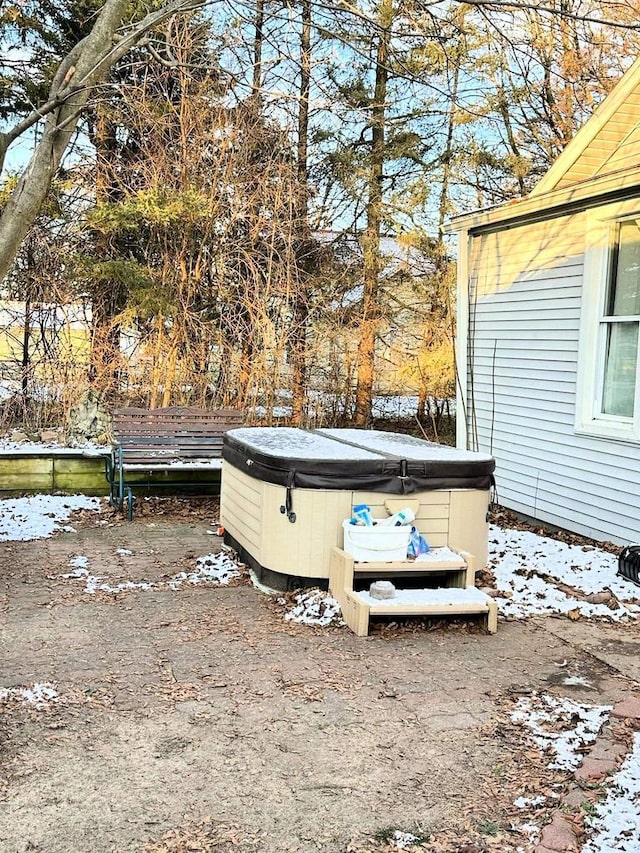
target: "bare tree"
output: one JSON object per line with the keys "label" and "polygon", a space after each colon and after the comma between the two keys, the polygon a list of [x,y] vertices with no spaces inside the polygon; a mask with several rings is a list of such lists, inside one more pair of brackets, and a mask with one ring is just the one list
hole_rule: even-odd
{"label": "bare tree", "polygon": [[21,243],[36,218],[64,154],[74,134],[81,114],[86,105],[93,87],[104,80],[110,68],[153,27],[170,15],[199,7],[203,0],[171,0],[159,9],[132,23],[124,25],[125,16],[130,6],[127,0],[106,0],[90,33],[73,47],[61,61],[50,87],[48,100],[9,130],[0,135],[0,165],[1,169],[8,146],[33,126],[42,122],[42,133],[34,152],[0,218],[0,281],[4,278],[11,267]]}

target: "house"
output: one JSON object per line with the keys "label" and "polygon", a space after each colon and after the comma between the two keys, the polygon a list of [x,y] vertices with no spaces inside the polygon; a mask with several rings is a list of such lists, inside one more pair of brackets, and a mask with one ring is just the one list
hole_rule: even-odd
{"label": "house", "polygon": [[456,218],[446,229],[458,235],[458,446],[489,451],[495,456],[499,503],[516,511],[581,534],[622,544],[640,540],[640,63],[638,59],[528,196],[509,204]]}
{"label": "house", "polygon": [[70,369],[75,365],[85,365],[88,359],[90,335],[91,312],[87,305],[69,303],[61,305],[50,302],[27,302],[0,298],[0,388],[0,396],[19,390],[25,369],[32,377],[43,379],[47,376],[46,364]]}

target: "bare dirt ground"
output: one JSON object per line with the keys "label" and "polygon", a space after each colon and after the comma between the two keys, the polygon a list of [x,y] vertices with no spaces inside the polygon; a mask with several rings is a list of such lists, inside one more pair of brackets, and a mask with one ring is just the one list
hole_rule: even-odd
{"label": "bare dirt ground", "polygon": [[[282,608],[245,580],[230,587],[200,586],[88,595],[81,580],[61,579],[74,556],[88,556],[92,572],[110,580],[157,581],[194,567],[196,557],[219,549],[213,504],[185,504],[170,512],[140,512],[131,525],[106,511],[101,522],[88,515],[71,531],[43,541],[0,543],[0,688],[45,681],[54,683],[61,699],[42,711],[17,703],[0,704],[0,851],[60,853],[240,851],[341,853],[388,849],[393,830],[410,831],[429,841],[424,850],[466,853],[531,848],[514,827],[528,817],[512,805],[515,797],[562,789],[571,774],[546,769],[546,762],[508,719],[516,697],[540,690],[595,704],[612,704],[632,694],[640,644],[636,628],[552,619],[500,623],[497,635],[487,636],[473,622],[380,624],[369,638],[359,639],[342,627],[316,629],[283,621]],[[568,672],[588,678],[589,686],[563,686],[560,676]]]}

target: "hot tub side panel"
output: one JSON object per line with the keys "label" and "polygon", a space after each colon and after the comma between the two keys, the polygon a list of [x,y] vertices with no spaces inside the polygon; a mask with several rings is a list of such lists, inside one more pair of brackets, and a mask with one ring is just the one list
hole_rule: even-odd
{"label": "hot tub side panel", "polygon": [[297,520],[293,523],[279,510],[286,500],[286,490],[283,486],[267,483],[250,477],[226,462],[223,469],[221,492],[221,522],[226,531],[246,550],[261,567],[279,573],[302,578],[328,578],[331,547],[341,542],[342,532],[341,523],[351,512],[351,493],[337,490],[293,489],[293,508]]}
{"label": "hot tub side panel", "polygon": [[489,530],[488,515],[490,499],[490,493],[486,490],[451,490],[450,495],[449,534],[449,546],[455,549],[467,551],[476,557],[476,566],[479,570],[488,564],[488,536]]}
{"label": "hot tub side panel", "polygon": [[[385,501],[402,502],[402,496],[377,492],[310,489],[292,489],[292,502],[296,520],[294,524],[279,510],[286,500],[286,488],[250,477],[226,462],[223,468],[221,495],[221,524],[262,568],[287,575],[305,578],[328,578],[331,547],[343,544],[342,520],[350,517],[353,504],[368,503],[375,518],[387,517]],[[478,567],[486,565],[488,532],[487,515],[489,493],[484,490],[435,490],[410,495],[408,499],[420,501],[415,523],[432,547],[449,546],[475,554]]]}
{"label": "hot tub side panel", "polygon": [[[486,565],[488,557],[488,529],[487,514],[489,503],[489,492],[485,490],[471,489],[439,490],[421,492],[407,496],[407,501],[419,501],[419,506],[414,524],[426,538],[431,547],[447,546],[473,554],[476,558],[476,566],[481,567]],[[392,501],[395,509],[400,507],[403,501],[402,496],[373,492],[352,492],[352,504],[365,503],[371,507],[373,518],[384,518],[388,515],[384,502]]]}
{"label": "hot tub side panel", "polygon": [[265,513],[263,531],[263,565],[269,569],[304,578],[328,578],[331,547],[342,541],[342,521],[351,515],[351,493],[339,490],[305,489],[296,489],[292,491],[293,510],[297,519],[292,524],[279,508],[285,502],[286,488],[271,484],[265,484]]}
{"label": "hot tub side panel", "polygon": [[264,483],[243,474],[234,467],[225,462],[222,469],[220,503],[221,524],[228,533],[251,554],[258,563],[262,563],[262,535],[264,498],[263,500]]}

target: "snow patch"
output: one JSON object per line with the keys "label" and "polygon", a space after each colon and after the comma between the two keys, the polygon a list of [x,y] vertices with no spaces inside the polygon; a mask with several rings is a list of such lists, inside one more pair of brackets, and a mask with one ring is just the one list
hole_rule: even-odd
{"label": "snow patch", "polygon": [[528,807],[541,805],[546,802],[547,797],[543,795],[540,795],[535,797],[518,797],[513,803],[515,807],[519,809],[523,809]]}
{"label": "snow patch", "polygon": [[200,557],[196,561],[196,570],[192,572],[181,572],[166,583],[170,588],[176,589],[185,582],[193,585],[197,585],[206,582],[213,582],[220,585],[228,585],[230,581],[241,576],[239,566],[225,550]]}
{"label": "snow patch", "polygon": [[[521,618],[536,614],[565,613],[576,610],[584,617],[603,617],[616,621],[628,618],[636,618],[640,610],[637,587],[617,575],[617,556],[598,548],[571,545],[527,531],[507,529],[491,526],[489,536],[489,566],[494,572],[497,589],[509,595],[495,598],[502,616]],[[558,589],[555,583],[561,583],[588,595],[609,589],[620,603],[613,602],[611,607],[605,604],[595,604],[573,597]]]}
{"label": "snow patch", "polygon": [[[519,824],[520,825],[512,824],[512,829],[527,837],[530,844],[535,844],[537,841],[540,833],[540,829],[535,823],[530,822]],[[518,848],[520,851],[522,848]]]}
{"label": "snow patch", "polygon": [[56,530],[74,531],[73,527],[64,524],[75,510],[89,510],[97,512],[101,511],[101,502],[99,498],[80,495],[68,496],[36,495],[24,498],[0,500],[0,541],[26,541],[50,537]]}
{"label": "snow patch", "polygon": [[550,769],[573,770],[580,766],[583,756],[581,750],[584,745],[593,742],[607,719],[612,706],[594,706],[578,703],[566,698],[556,698],[549,695],[533,693],[531,697],[522,697],[518,700],[515,710],[511,712],[511,719],[524,725],[530,730],[532,739],[543,751],[548,751],[556,757],[547,765]]}
{"label": "snow patch", "polygon": [[490,599],[486,594],[475,588],[460,589],[456,588],[429,588],[425,589],[397,589],[394,597],[382,601],[371,596],[368,591],[362,591],[355,593],[359,599],[370,606],[376,606],[382,604],[390,606],[396,605],[400,607],[407,605],[438,605],[442,607],[460,605],[482,607],[488,606]]}
{"label": "snow patch", "polygon": [[392,841],[395,848],[401,850],[406,850],[413,844],[420,840],[417,836],[412,833],[399,830],[395,830],[393,836]]}
{"label": "snow patch", "polygon": [[[316,589],[303,591],[295,595],[293,605],[284,616],[285,620],[309,625],[325,627],[331,624],[343,624],[340,606],[337,600],[324,591]],[[278,603],[287,604],[286,599],[280,598]]]}
{"label": "snow patch", "polygon": [[[63,579],[81,580],[85,582],[84,592],[91,595],[97,592],[116,593],[137,590],[150,590],[166,588],[178,591],[185,582],[194,585],[205,583],[213,583],[217,585],[226,585],[233,579],[241,576],[240,566],[233,559],[232,552],[223,551],[197,558],[196,569],[191,572],[181,572],[165,582],[126,581],[115,584],[108,583],[105,578],[91,573],[88,558],[80,554],[69,561],[69,566],[73,568],[72,572],[61,575]],[[127,555],[133,552],[122,549]]]}
{"label": "snow patch", "polygon": [[593,686],[591,681],[587,678],[583,676],[567,676],[562,679],[562,683],[566,686],[583,687],[591,688]]}
{"label": "snow patch", "polygon": [[48,682],[37,682],[29,686],[25,686],[10,688],[0,689],[0,702],[5,702],[14,701],[31,705],[39,710],[46,708],[48,705],[57,701],[59,697],[54,685]]}
{"label": "snow patch", "polygon": [[139,582],[127,581],[114,585],[107,582],[101,583],[105,578],[92,574],[89,569],[88,558],[85,556],[79,555],[69,561],[69,566],[73,567],[73,571],[62,575],[62,579],[80,579],[85,581],[85,587],[84,592],[91,595],[97,592],[118,593],[125,591],[131,591],[135,589],[149,590],[154,588],[154,584],[147,582]]}
{"label": "snow patch", "polygon": [[62,445],[56,442],[14,441],[8,437],[0,438],[0,456],[34,456],[38,455],[49,457],[79,456],[92,458],[110,456],[111,448],[107,446],[94,444],[90,442],[74,444],[72,446]]}
{"label": "snow patch", "polygon": [[242,427],[228,431],[227,435],[247,446],[268,454],[274,457],[290,459],[351,460],[377,460],[381,458],[379,454],[360,447],[341,444],[318,432],[310,432],[293,427]]}
{"label": "snow patch", "polygon": [[358,429],[344,428],[323,428],[316,431],[326,436],[351,443],[371,451],[380,453],[384,455],[390,454],[402,459],[412,459],[420,461],[452,461],[479,462],[488,461],[493,458],[490,454],[467,450],[430,441],[406,434],[376,430],[367,430],[363,437],[363,431]]}
{"label": "snow patch", "polygon": [[582,853],[631,853],[637,849],[638,828],[640,824],[640,733],[636,733],[632,750],[627,757],[619,770],[611,779],[606,798],[595,806],[594,813],[586,819],[586,828],[592,835],[582,849]]}

